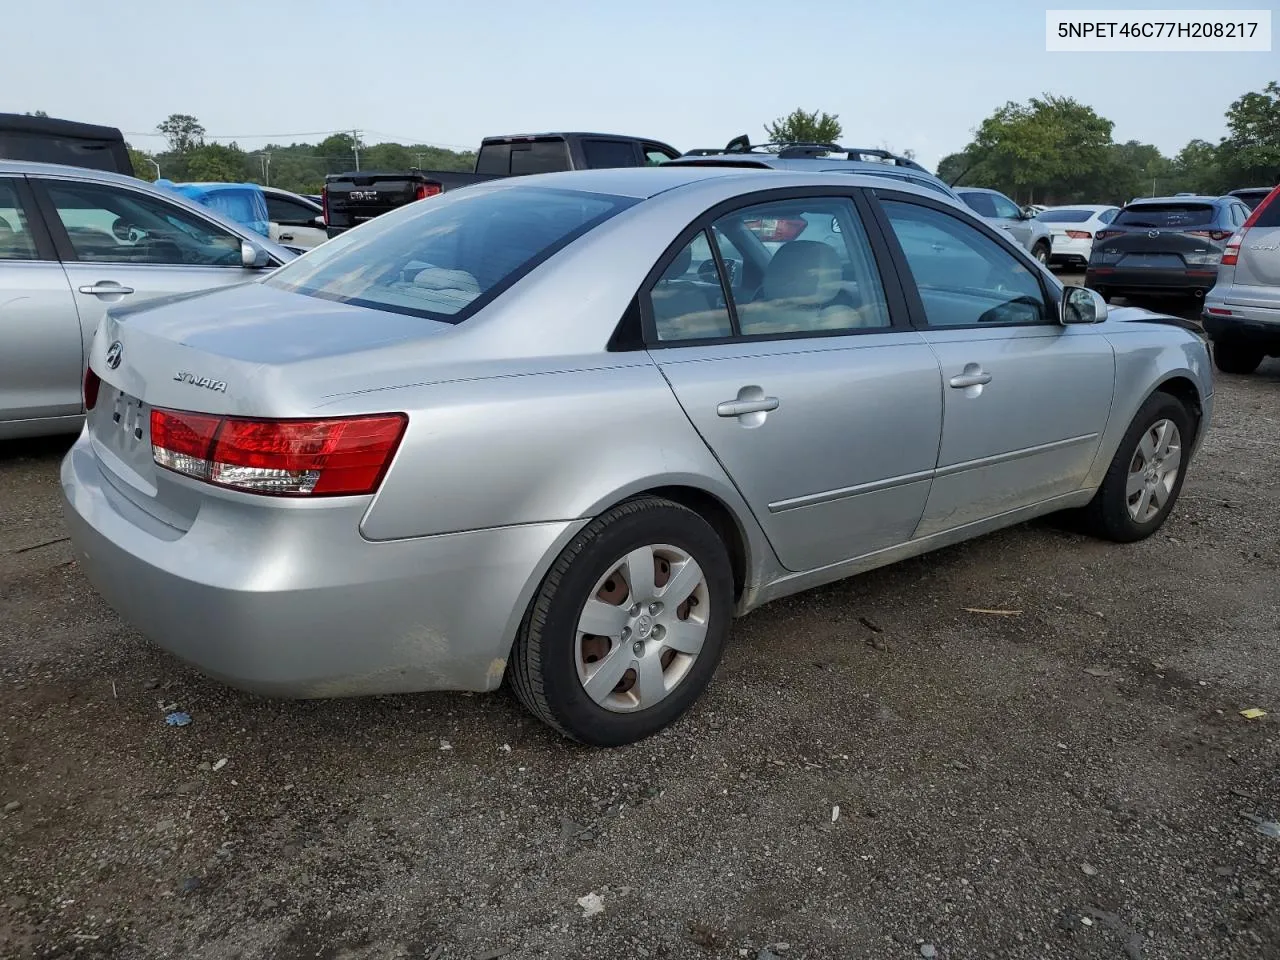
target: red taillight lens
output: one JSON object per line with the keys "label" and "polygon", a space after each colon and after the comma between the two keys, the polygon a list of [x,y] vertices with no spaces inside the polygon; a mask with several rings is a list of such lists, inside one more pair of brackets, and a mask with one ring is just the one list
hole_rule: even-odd
{"label": "red taillight lens", "polygon": [[762,218],[743,221],[743,225],[755,235],[761,242],[788,242],[795,239],[803,233],[807,226],[807,221],[802,218]]}
{"label": "red taillight lens", "polygon": [[328,185],[322,186],[321,194],[323,219],[327,227],[330,223],[329,206]]}
{"label": "red taillight lens", "polygon": [[442,193],[442,185],[437,182],[430,182],[417,185],[415,192],[415,200],[422,200]]}
{"label": "red taillight lens", "polygon": [[[1066,230],[1066,236],[1072,239],[1089,239],[1093,236],[1089,232],[1078,230]],[[1100,232],[1099,237],[1103,236]]]}
{"label": "red taillight lens", "polygon": [[407,426],[407,415],[395,414],[316,420],[258,420],[219,417],[153,408],[151,415],[153,459],[161,466],[210,483],[263,494],[304,496],[369,494],[377,490]]}
{"label": "red taillight lens", "polygon": [[83,384],[83,401],[86,412],[91,410],[95,407],[98,397],[101,381],[97,374],[90,368],[86,368]]}
{"label": "red taillight lens", "polygon": [[1117,230],[1100,230],[1095,235],[1095,240],[1104,240],[1112,237],[1119,236],[1123,233],[1123,231]]}
{"label": "red taillight lens", "polygon": [[1232,231],[1200,230],[1186,231],[1188,235],[1208,238],[1217,241],[1224,240],[1232,236]]}
{"label": "red taillight lens", "polygon": [[1236,265],[1238,261],[1239,250],[1244,238],[1247,228],[1241,228],[1243,229],[1229,239],[1223,252],[1220,262],[1223,265]]}

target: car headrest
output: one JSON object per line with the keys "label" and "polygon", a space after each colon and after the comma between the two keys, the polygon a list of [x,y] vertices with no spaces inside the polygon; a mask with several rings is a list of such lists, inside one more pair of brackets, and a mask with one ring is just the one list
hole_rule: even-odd
{"label": "car headrest", "polygon": [[796,303],[826,304],[839,293],[842,271],[838,256],[830,246],[822,242],[796,240],[785,244],[777,250],[765,270],[762,287],[763,297],[768,300],[786,300]]}

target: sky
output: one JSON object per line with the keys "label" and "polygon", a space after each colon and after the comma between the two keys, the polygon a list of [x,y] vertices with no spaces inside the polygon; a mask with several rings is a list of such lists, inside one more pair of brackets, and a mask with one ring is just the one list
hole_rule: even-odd
{"label": "sky", "polygon": [[[1223,114],[1233,99],[1280,78],[1280,39],[1269,53],[1050,53],[1045,51],[1045,9],[1071,8],[1070,2],[855,0],[645,0],[640,4],[613,0],[482,0],[474,2],[411,0],[182,0],[166,5],[75,0],[9,3],[0,24],[0,112],[45,111],[52,116],[119,127],[136,147],[162,149],[155,125],[172,113],[194,114],[210,134],[252,150],[269,142],[317,141],[332,130],[359,129],[365,142],[416,141],[473,150],[485,135],[561,130],[590,130],[652,137],[686,149],[721,145],[741,133],[764,141],[763,124],[802,106],[839,115],[845,146],[911,148],[930,170],[946,154],[963,148],[982,119],[1003,103],[1048,93],[1075,97],[1114,122],[1114,139],[1151,142],[1171,157],[1192,137],[1215,141],[1225,133]],[[1250,6],[1244,3],[1093,2],[1076,7],[1227,9]]]}

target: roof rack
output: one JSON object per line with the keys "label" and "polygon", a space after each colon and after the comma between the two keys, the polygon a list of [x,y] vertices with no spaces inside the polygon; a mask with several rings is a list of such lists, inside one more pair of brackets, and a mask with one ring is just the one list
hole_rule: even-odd
{"label": "roof rack", "polygon": [[723,148],[699,148],[687,151],[684,156],[690,157],[745,154],[766,154],[776,156],[781,159],[830,158],[834,155],[843,154],[846,160],[856,161],[871,157],[879,162],[921,170],[925,169],[913,160],[879,148],[846,147],[831,143],[800,141],[774,141],[752,145],[747,136],[743,135],[733,140]]}

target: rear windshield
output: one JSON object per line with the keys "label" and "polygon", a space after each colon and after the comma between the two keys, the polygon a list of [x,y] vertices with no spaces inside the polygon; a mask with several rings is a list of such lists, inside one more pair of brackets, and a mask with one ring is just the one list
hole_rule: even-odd
{"label": "rear windshield", "polygon": [[511,187],[492,191],[483,191],[445,201],[423,201],[404,206],[317,247],[310,255],[284,266],[264,282],[278,288],[334,301],[453,323],[460,323],[565,245],[637,201],[631,198],[544,188]]}
{"label": "rear windshield", "polygon": [[1046,210],[1037,215],[1036,219],[1042,222],[1072,222],[1076,223],[1088,221],[1093,215],[1095,211],[1079,209],[1062,209],[1060,210]]}
{"label": "rear windshield", "polygon": [[1259,189],[1257,190],[1242,190],[1232,191],[1229,195],[1238,199],[1245,203],[1251,210],[1255,208],[1266,198],[1270,191],[1266,189]]}
{"label": "rear windshield", "polygon": [[1214,219],[1215,208],[1209,204],[1177,203],[1166,203],[1125,207],[1115,220],[1115,224],[1125,226],[1164,228],[1177,228],[1187,226],[1197,226],[1211,224]]}
{"label": "rear windshield", "polygon": [[1252,227],[1269,228],[1280,227],[1280,195],[1271,198],[1270,202],[1259,211],[1255,209],[1256,218],[1253,223]]}

